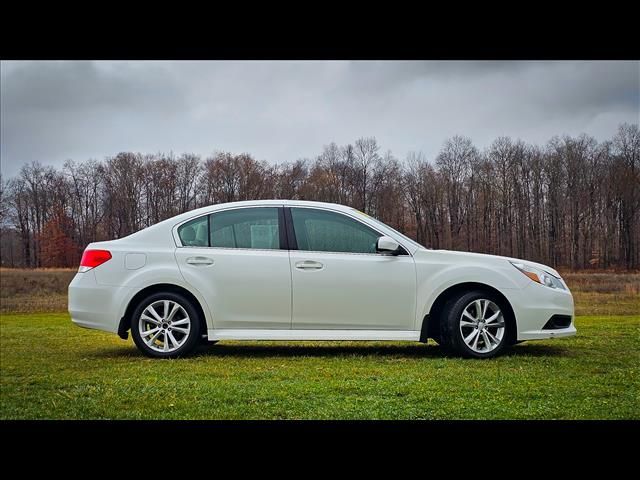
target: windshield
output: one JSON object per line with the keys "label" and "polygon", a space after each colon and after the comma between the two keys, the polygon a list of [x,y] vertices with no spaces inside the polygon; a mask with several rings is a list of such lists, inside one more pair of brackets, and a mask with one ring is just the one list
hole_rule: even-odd
{"label": "windshield", "polygon": [[356,209],[352,209],[356,212],[361,215],[366,216],[368,220],[375,224],[386,228],[390,230],[410,244],[417,248],[427,248],[420,244],[403,234],[394,229],[388,225]]}

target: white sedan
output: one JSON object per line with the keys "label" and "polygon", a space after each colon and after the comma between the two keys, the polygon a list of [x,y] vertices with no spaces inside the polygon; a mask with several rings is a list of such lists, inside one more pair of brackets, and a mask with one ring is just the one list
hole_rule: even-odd
{"label": "white sedan", "polygon": [[491,358],[518,341],[575,335],[573,297],[558,272],[548,266],[518,259],[463,252],[428,249],[368,215],[347,206],[319,202],[263,200],[220,204],[186,212],[118,240],[91,243],[84,252],[79,270],[69,287],[69,311],[73,322],[79,326],[113,332],[126,339],[130,330],[137,347],[146,355],[159,358],[182,356],[192,351],[197,344],[225,340],[363,340],[426,341],[431,337],[447,350],[466,357]]}

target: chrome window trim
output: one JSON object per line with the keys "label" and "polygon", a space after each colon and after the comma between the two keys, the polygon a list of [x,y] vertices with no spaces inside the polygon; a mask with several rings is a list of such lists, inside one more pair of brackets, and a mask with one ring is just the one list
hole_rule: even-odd
{"label": "chrome window trim", "polygon": [[376,226],[371,225],[362,219],[352,214],[334,208],[321,206],[309,205],[296,205],[295,203],[287,204],[249,205],[235,206],[226,208],[216,209],[215,208],[208,212],[192,216],[176,224],[172,228],[172,234],[177,248],[187,248],[210,249],[236,251],[240,250],[251,251],[274,252],[281,251],[292,251],[322,254],[372,256],[378,257],[383,256],[388,256],[388,254],[374,253],[344,252],[317,251],[305,250],[263,249],[244,248],[189,246],[183,246],[178,234],[178,228],[182,225],[197,218],[232,210],[252,208],[275,208],[277,209],[285,207],[292,208],[303,208],[327,211],[345,216],[368,227],[376,232],[381,236],[389,236],[398,242],[406,251],[408,255],[400,255],[400,257],[408,256],[413,257],[412,249],[408,248],[403,239],[398,238],[394,235],[380,231]]}

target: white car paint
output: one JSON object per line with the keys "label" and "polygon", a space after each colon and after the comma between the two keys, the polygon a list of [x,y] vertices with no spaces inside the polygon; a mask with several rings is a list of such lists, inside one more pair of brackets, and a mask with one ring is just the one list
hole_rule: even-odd
{"label": "white car paint", "polygon": [[[200,305],[205,318],[208,339],[334,340],[419,340],[424,320],[440,295],[451,287],[471,282],[488,286],[500,292],[508,301],[515,316],[518,341],[574,335],[576,331],[573,323],[574,307],[571,291],[554,289],[535,282],[516,269],[507,257],[451,251],[426,249],[382,223],[352,208],[335,204],[288,200],[262,200],[214,205],[184,213],[118,240],[91,243],[86,249],[103,249],[111,252],[112,259],[83,273],[77,273],[69,287],[69,310],[73,322],[80,326],[116,333],[132,299],[146,288],[161,284],[177,286],[191,293]],[[409,255],[321,252],[287,250],[182,246],[177,227],[188,221],[210,213],[257,206],[312,208],[337,212],[363,223],[396,241]],[[569,327],[554,330],[542,329],[546,322],[555,314],[572,316]],[[544,270],[558,277],[558,273],[550,267],[532,262],[517,260]]]}
{"label": "white car paint", "polygon": [[[358,254],[302,251],[291,251],[290,255],[293,292],[292,329],[316,329],[415,330],[416,294],[416,282],[415,263],[410,256],[398,257],[376,254]],[[321,271],[299,269],[294,265],[306,261],[320,262],[323,266]]]}
{"label": "white car paint", "polygon": [[[215,312],[213,325],[215,329],[238,328],[252,328],[287,329],[291,327],[291,276],[288,252],[283,250],[272,250],[231,249],[200,247],[175,248],[175,258],[181,274],[185,281],[205,297],[210,308]],[[215,263],[205,266],[194,266],[187,263],[187,259],[200,256],[212,259]]]}

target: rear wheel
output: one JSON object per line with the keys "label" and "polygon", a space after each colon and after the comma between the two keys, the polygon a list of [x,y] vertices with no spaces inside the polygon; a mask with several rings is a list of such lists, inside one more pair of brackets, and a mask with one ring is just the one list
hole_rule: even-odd
{"label": "rear wheel", "polygon": [[175,358],[189,354],[201,340],[201,321],[195,308],[186,298],[179,294],[171,292],[160,292],[151,295],[142,301],[134,311],[131,322],[131,330],[133,339],[136,345],[145,355],[156,358]]}
{"label": "rear wheel", "polygon": [[497,356],[508,345],[509,323],[506,317],[508,311],[501,299],[490,293],[482,291],[470,291],[450,300],[445,306],[442,312],[441,323],[441,338],[443,346],[456,354],[471,358],[489,358]]}

